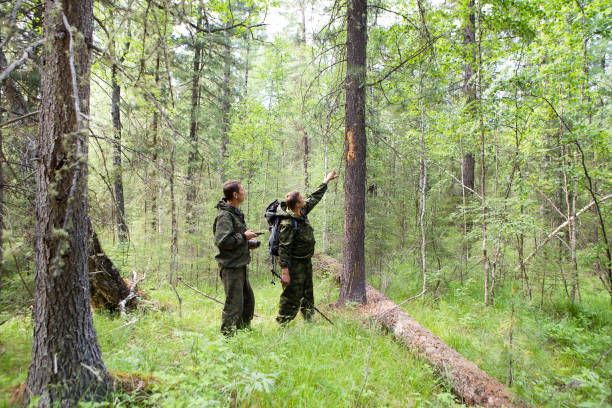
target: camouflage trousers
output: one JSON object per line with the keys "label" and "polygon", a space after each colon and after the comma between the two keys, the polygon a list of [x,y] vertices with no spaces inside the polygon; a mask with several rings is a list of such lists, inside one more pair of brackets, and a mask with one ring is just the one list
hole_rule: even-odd
{"label": "camouflage trousers", "polygon": [[294,319],[300,310],[305,320],[310,320],[314,313],[314,301],[313,284],[312,263],[310,258],[306,260],[293,260],[289,268],[290,282],[288,286],[284,289],[280,297],[279,313],[276,319],[278,323],[284,324]]}
{"label": "camouflage trousers", "polygon": [[220,274],[223,285],[226,298],[222,314],[221,332],[225,335],[231,335],[237,330],[250,327],[250,323],[254,315],[255,299],[248,277],[247,266],[235,268],[220,267]]}

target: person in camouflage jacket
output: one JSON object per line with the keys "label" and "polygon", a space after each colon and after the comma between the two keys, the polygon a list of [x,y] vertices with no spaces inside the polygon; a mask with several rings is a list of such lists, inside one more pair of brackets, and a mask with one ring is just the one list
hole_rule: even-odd
{"label": "person in camouflage jacket", "polygon": [[276,321],[285,324],[294,319],[300,309],[305,320],[310,320],[314,313],[314,301],[312,269],[311,259],[314,253],[315,244],[314,229],[310,224],[307,216],[325,194],[328,182],[338,177],[333,170],[325,178],[323,182],[307,199],[298,191],[292,191],[286,195],[286,200],[281,202],[277,210],[277,215],[281,218],[279,232],[279,262],[282,270],[281,281],[284,288],[280,298],[279,312]]}
{"label": "person in camouflage jacket", "polygon": [[222,314],[221,332],[227,336],[232,335],[237,330],[250,327],[250,323],[254,315],[255,298],[248,277],[247,266],[250,260],[249,240],[254,238],[258,235],[246,227],[244,215],[239,208],[245,197],[245,191],[243,187],[238,181],[230,180],[223,185],[224,198],[217,203],[218,214],[213,225],[213,231],[218,253],[215,258],[219,264],[221,277],[226,298]]}

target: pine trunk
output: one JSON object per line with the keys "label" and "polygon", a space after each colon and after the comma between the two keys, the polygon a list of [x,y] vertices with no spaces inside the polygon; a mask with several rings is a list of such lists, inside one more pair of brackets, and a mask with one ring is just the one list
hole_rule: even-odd
{"label": "pine trunk", "polygon": [[222,120],[221,127],[221,145],[219,161],[219,180],[222,184],[225,180],[224,161],[226,156],[228,140],[230,104],[230,91],[229,87],[231,63],[231,56],[230,37],[226,35],[225,40],[226,42],[224,46],[224,63],[223,86],[221,92],[221,104],[222,102],[221,111]]}
{"label": "pine trunk", "polygon": [[366,171],[365,93],[367,29],[367,0],[349,0],[347,6],[347,62],[345,123],[346,127],[345,142],[345,158],[346,162],[345,177],[345,198],[343,276],[338,302],[342,306],[347,300],[364,304],[366,301],[364,240],[365,236],[365,193]]}
{"label": "pine trunk", "polygon": [[[187,186],[185,207],[185,221],[187,228],[187,233],[192,234],[195,232],[195,217],[193,205],[196,201],[197,189],[195,178],[195,174],[198,166],[197,160],[198,156],[198,135],[197,137],[200,93],[200,70],[201,48],[197,32],[194,41],[194,56],[192,78],[190,128],[189,137],[190,149],[187,166],[187,178],[186,182]],[[200,17],[197,24],[198,28],[202,25],[202,18]],[[201,16],[202,12],[200,7],[199,13]]]}
{"label": "pine trunk", "polygon": [[[101,356],[90,308],[90,287],[88,261],[87,186],[87,160],[88,138],[81,121],[89,112],[90,68],[90,51],[87,44],[92,42],[93,17],[93,2],[89,0],[65,0],[61,2],[45,0],[44,32],[48,40],[44,50],[41,84],[42,91],[37,169],[35,270],[36,290],[33,315],[34,333],[31,362],[26,383],[26,401],[38,395],[37,406],[76,406],[78,401],[97,400],[108,391],[109,378]],[[62,39],[55,38],[56,33],[66,34]],[[64,24],[73,28],[70,34]]]}
{"label": "pine trunk", "polygon": [[124,194],[122,176],[121,151],[121,128],[120,109],[121,89],[117,79],[117,65],[113,63],[112,70],[112,94],[111,109],[112,123],[114,132],[113,151],[114,185],[116,216],[117,239],[122,242],[127,239],[127,227],[125,221],[125,217]]}

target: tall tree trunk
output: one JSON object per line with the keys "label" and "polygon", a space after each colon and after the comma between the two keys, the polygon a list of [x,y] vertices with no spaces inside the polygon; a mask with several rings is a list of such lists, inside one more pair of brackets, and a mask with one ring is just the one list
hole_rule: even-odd
{"label": "tall tree trunk", "polygon": [[171,258],[169,278],[169,281],[174,287],[175,283],[176,260],[178,249],[178,239],[177,218],[175,194],[175,156],[176,136],[174,136],[173,143],[170,154],[170,173],[169,178],[171,206]]}
{"label": "tall tree trunk", "polygon": [[229,86],[231,70],[231,39],[227,32],[225,36],[224,53],[224,63],[223,86],[221,93],[221,103],[222,101],[221,112],[222,119],[221,128],[221,144],[219,162],[219,179],[220,183],[225,181],[224,161],[226,156],[228,140],[230,105],[230,91]]}
{"label": "tall tree trunk", "polygon": [[462,162],[462,174],[463,182],[464,186],[462,186],[464,196],[466,193],[471,195],[473,193],[475,185],[475,176],[474,178],[475,170],[475,160],[473,155],[471,152],[467,152],[464,156]]}
{"label": "tall tree trunk", "polygon": [[248,95],[248,90],[249,68],[250,46],[250,42],[248,34],[246,37],[246,47],[245,66],[244,87],[243,99],[246,100]]}
{"label": "tall tree trunk", "polygon": [[423,71],[421,68],[420,77],[419,92],[420,118],[420,131],[421,135],[420,140],[420,176],[419,180],[420,192],[420,208],[419,221],[421,233],[421,266],[423,278],[422,294],[426,294],[427,282],[426,242],[425,214],[426,210],[426,197],[427,175],[427,167],[425,145],[425,107],[423,101]]}
{"label": "tall tree trunk", "polygon": [[305,129],[302,129],[303,137],[302,135],[303,155],[303,162],[304,178],[304,182],[305,190],[309,190],[309,182],[308,167],[309,145],[309,140],[308,135]]}
{"label": "tall tree trunk", "polygon": [[478,94],[477,98],[478,104],[478,119],[480,135],[481,153],[481,164],[480,169],[482,204],[482,259],[484,275],[484,303],[489,305],[490,265],[487,250],[487,220],[486,187],[485,152],[485,132],[483,120],[482,91],[482,49],[481,51],[482,35],[481,6],[480,1],[478,4],[478,44]]}
{"label": "tall tree trunk", "polygon": [[[569,206],[570,212],[567,216],[571,216],[569,228],[570,236],[570,243],[572,267],[571,300],[571,304],[573,305],[577,296],[580,297],[577,258],[577,251],[576,222],[575,218],[576,212],[576,203],[578,191],[577,192],[578,184],[577,176],[575,176],[573,182],[573,190],[570,194],[570,199]],[[576,160],[576,154],[574,154],[574,163]]]}
{"label": "tall tree trunk", "polygon": [[[36,262],[35,269],[36,291],[33,315],[34,333],[31,362],[26,383],[26,400],[39,396],[37,406],[75,406],[77,402],[96,399],[108,391],[109,378],[101,356],[90,308],[90,287],[88,262],[87,133],[81,122],[89,112],[90,72],[90,50],[87,45],[92,42],[93,16],[93,0],[45,0],[44,32],[47,38],[41,82],[42,91],[37,169],[36,222]],[[66,34],[62,39],[56,39],[56,33]],[[74,29],[69,33],[67,25]]]}
{"label": "tall tree trunk", "polygon": [[[325,194],[323,198],[323,220],[322,243],[322,253],[327,254],[328,238],[327,212],[327,194]],[[324,174],[328,174],[328,139],[326,134],[324,149]]]}
{"label": "tall tree trunk", "polygon": [[[192,78],[191,113],[190,118],[190,130],[189,135],[190,149],[187,167],[187,182],[186,200],[185,204],[186,208],[185,220],[187,228],[187,233],[193,234],[195,226],[195,215],[193,211],[193,205],[196,201],[197,191],[195,176],[198,166],[198,135],[197,137],[200,93],[200,70],[201,48],[199,40],[199,35],[197,32],[194,38],[194,56]],[[199,17],[197,24],[198,29],[202,24],[202,17]],[[202,10],[200,6],[198,15],[202,16]]]}
{"label": "tall tree trunk", "polygon": [[[476,43],[475,30],[475,23],[474,0],[467,0],[467,16],[463,32],[464,57],[465,63],[464,67],[463,88],[464,93],[467,100],[467,113],[472,117],[477,108],[476,99],[476,83],[474,80],[475,41]],[[463,217],[464,241],[462,245],[463,256],[467,266],[467,261],[470,257],[470,242],[467,241],[467,234],[472,228],[472,222],[465,209],[466,203],[466,194],[470,197],[473,193],[475,185],[475,162],[474,155],[469,151],[463,154],[463,144],[462,146],[461,179],[462,183]],[[463,282],[463,272],[461,272],[461,282]]]}
{"label": "tall tree trunk", "polygon": [[[472,115],[477,108],[476,103],[477,96],[476,83],[473,78],[475,73],[474,67],[476,35],[475,26],[475,0],[468,0],[467,9],[467,16],[466,23],[463,29],[463,42],[465,49],[465,59],[463,83],[463,90],[467,100],[467,110]],[[468,187],[467,191],[470,195],[474,189],[474,178],[475,162],[472,152],[466,152],[462,160],[462,176],[464,180],[464,186],[462,188]]]}
{"label": "tall tree trunk", "polygon": [[300,25],[301,32],[301,36],[299,40],[299,42],[304,43],[306,42],[306,18],[305,14],[306,4],[306,0],[300,0],[299,4],[301,17],[301,27]]}
{"label": "tall tree trunk", "polygon": [[365,235],[365,198],[366,164],[365,93],[367,31],[367,0],[348,0],[347,7],[347,56],[346,101],[345,123],[346,127],[345,142],[345,158],[346,162],[345,177],[345,206],[344,229],[343,275],[338,302],[341,306],[347,301],[366,303],[364,239]]}
{"label": "tall tree trunk", "polygon": [[[151,159],[153,166],[153,171],[151,175],[152,185],[150,191],[152,192],[150,200],[151,204],[151,211],[152,219],[151,224],[152,232],[154,233],[158,231],[158,218],[157,214],[158,210],[158,202],[157,204],[159,186],[158,156],[158,139],[159,113],[155,107],[153,114],[152,124],[151,128],[152,132],[152,145],[151,143],[152,155]],[[159,74],[160,58],[159,53],[157,53],[154,79],[155,83],[155,89],[159,90]]]}
{"label": "tall tree trunk", "polygon": [[122,178],[121,149],[121,128],[120,109],[121,89],[117,79],[117,72],[118,68],[116,64],[112,64],[111,78],[112,84],[111,111],[112,123],[114,132],[113,149],[113,163],[115,203],[116,211],[116,224],[118,241],[124,242],[127,238],[127,228],[125,220],[124,192]]}

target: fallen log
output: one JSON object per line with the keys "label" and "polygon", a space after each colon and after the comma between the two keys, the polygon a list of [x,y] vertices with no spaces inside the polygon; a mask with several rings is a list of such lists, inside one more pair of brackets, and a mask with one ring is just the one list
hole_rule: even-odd
{"label": "fallen log", "polygon": [[119,271],[104,252],[98,237],[89,220],[89,262],[90,292],[91,302],[94,307],[105,309],[111,312],[117,312],[120,308],[120,303],[127,299],[123,306],[128,309],[134,308],[137,303],[137,296],[130,297],[130,290],[132,283],[122,278]]}
{"label": "fallen log", "polygon": [[[377,324],[382,325],[400,341],[433,366],[437,374],[448,379],[451,386],[452,391],[464,404],[476,406],[491,407],[523,408],[528,406],[512,395],[508,388],[490,376],[420,324],[411,316],[369,284],[366,287],[367,303],[357,309],[361,314],[373,318]],[[338,284],[342,276],[342,265],[335,259],[326,255],[316,254],[317,268],[333,276]]]}
{"label": "fallen log", "polygon": [[433,365],[438,375],[446,377],[450,383],[452,391],[464,404],[486,407],[528,407],[523,402],[515,400],[509,390],[501,383],[487,374],[472,362],[469,361],[420,324],[411,316],[369,284],[366,285],[367,304],[359,308],[360,313],[369,315],[391,332],[399,340],[420,356]]}

